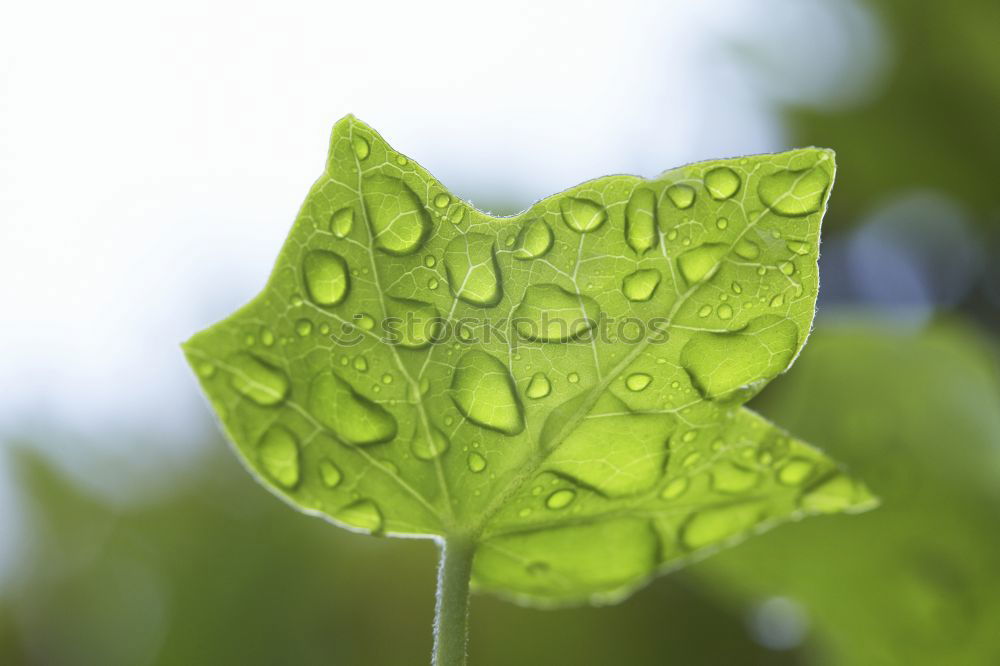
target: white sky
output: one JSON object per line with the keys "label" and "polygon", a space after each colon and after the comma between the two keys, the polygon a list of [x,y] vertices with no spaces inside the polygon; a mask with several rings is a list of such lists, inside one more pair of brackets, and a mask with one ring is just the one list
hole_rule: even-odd
{"label": "white sky", "polygon": [[[323,166],[329,129],[337,118],[352,111],[462,196],[484,205],[506,202],[521,206],[581,181],[615,171],[650,175],[691,160],[782,149],[785,142],[771,106],[774,98],[824,104],[872,58],[875,26],[854,4],[840,0],[627,1],[385,2],[92,2],[17,2],[0,12],[0,441],[22,433],[57,432],[53,446],[71,467],[92,448],[119,447],[120,456],[166,461],[204,432],[207,414],[177,344],[242,304],[260,288],[302,199]],[[148,435],[138,448],[123,432]]]}

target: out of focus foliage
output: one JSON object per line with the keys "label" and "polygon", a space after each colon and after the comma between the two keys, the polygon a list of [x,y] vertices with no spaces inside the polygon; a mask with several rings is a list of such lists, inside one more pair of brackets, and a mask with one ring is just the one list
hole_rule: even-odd
{"label": "out of focus foliage", "polygon": [[810,663],[909,665],[1000,663],[1000,579],[996,571],[1000,556],[1000,386],[996,350],[978,331],[953,323],[935,325],[923,334],[902,333],[871,326],[843,325],[816,333],[794,370],[766,393],[765,402],[757,406],[831,452],[867,480],[884,503],[877,511],[850,519],[834,517],[793,525],[703,563],[699,569],[704,581],[724,597],[739,603],[780,595],[800,604],[815,628],[809,645]]}

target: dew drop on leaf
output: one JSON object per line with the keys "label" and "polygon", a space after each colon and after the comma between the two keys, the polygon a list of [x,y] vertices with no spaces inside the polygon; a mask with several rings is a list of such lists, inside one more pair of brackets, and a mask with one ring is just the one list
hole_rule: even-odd
{"label": "dew drop on leaf", "polygon": [[734,247],[734,252],[743,259],[749,260],[753,260],[759,257],[760,253],[760,247],[751,241],[746,239],[740,239]]}
{"label": "dew drop on leaf", "polygon": [[238,354],[229,362],[233,373],[230,382],[233,388],[243,395],[260,405],[268,406],[277,404],[283,401],[287,395],[290,387],[288,379],[283,371],[249,354]]}
{"label": "dew drop on leaf", "polygon": [[325,372],[318,375],[311,383],[308,400],[308,409],[319,422],[331,430],[339,439],[348,444],[362,446],[388,441],[395,437],[397,430],[396,419],[380,405],[357,393],[350,384],[332,372]]}
{"label": "dew drop on leaf", "polygon": [[563,342],[578,338],[591,330],[600,319],[601,309],[595,300],[585,295],[572,293],[555,284],[532,284],[526,289],[524,297],[513,313],[516,332],[524,339],[543,342]]}
{"label": "dew drop on leaf", "polygon": [[306,254],[303,261],[303,276],[307,292],[311,300],[321,306],[332,306],[341,303],[347,296],[349,290],[350,282],[346,261],[338,254],[324,250],[313,250]]}
{"label": "dew drop on leaf", "polygon": [[695,197],[695,192],[693,188],[687,185],[681,184],[674,184],[667,188],[666,193],[668,197],[675,207],[679,209],[687,209],[693,204]]}
{"label": "dew drop on leaf", "polygon": [[282,486],[289,489],[295,487],[298,483],[300,475],[299,454],[299,446],[296,437],[285,427],[278,425],[274,425],[265,432],[258,445],[258,455],[261,465],[268,476]]}
{"label": "dew drop on leaf", "polygon": [[354,221],[354,209],[351,207],[345,207],[334,212],[330,221],[330,230],[337,238],[342,239],[348,236],[352,232]]}
{"label": "dew drop on leaf", "polygon": [[546,506],[550,509],[558,510],[566,507],[573,502],[576,496],[576,491],[569,489],[560,489],[550,494],[546,500]]}
{"label": "dew drop on leaf", "polygon": [[719,305],[716,311],[718,317],[723,320],[727,320],[731,319],[734,313],[733,309],[728,303],[724,303]]}
{"label": "dew drop on leaf", "polygon": [[625,381],[626,386],[630,391],[637,392],[642,391],[648,387],[652,381],[652,377],[645,373],[633,373],[628,376]]}
{"label": "dew drop on leaf", "polygon": [[411,444],[411,449],[413,453],[418,459],[426,461],[431,461],[445,453],[450,448],[450,442],[447,436],[436,427],[431,426],[429,436],[426,430],[421,429],[422,431],[415,436]]}
{"label": "dew drop on leaf", "polygon": [[456,364],[451,386],[452,399],[464,416],[477,425],[509,435],[519,434],[524,428],[524,423],[522,406],[517,396],[509,370],[502,362],[488,353],[478,350],[472,350],[465,353]]}
{"label": "dew drop on leaf", "polygon": [[361,499],[340,509],[333,514],[336,519],[347,525],[373,533],[377,533],[382,529],[383,521],[383,516],[377,505],[370,499]]}
{"label": "dew drop on leaf", "polygon": [[681,273],[688,284],[692,284],[709,279],[718,271],[722,259],[729,251],[729,247],[721,243],[709,243],[687,250],[678,257],[677,262]]}
{"label": "dew drop on leaf", "polygon": [[745,492],[756,485],[759,479],[759,474],[753,470],[727,461],[723,461],[713,466],[711,471],[712,487],[716,492],[727,494],[737,494]]}
{"label": "dew drop on leaf", "polygon": [[319,461],[318,465],[320,478],[324,486],[328,488],[334,488],[339,485],[342,479],[342,474],[339,468],[330,459],[324,458]]}
{"label": "dew drop on leaf", "polygon": [[607,219],[607,213],[603,206],[589,199],[574,197],[567,197],[560,202],[561,215],[565,223],[573,230],[580,233],[594,231],[604,224]]}
{"label": "dew drop on leaf", "polygon": [[814,470],[815,465],[812,461],[802,458],[793,458],[782,466],[777,475],[778,481],[783,484],[794,486],[800,485],[807,480]]}
{"label": "dew drop on leaf", "polygon": [[374,175],[363,179],[363,200],[367,214],[374,231],[374,243],[377,248],[391,255],[409,255],[419,250],[431,229],[430,218],[420,200],[410,187],[400,179],[382,175]]}
{"label": "dew drop on leaf", "polygon": [[784,170],[762,177],[758,185],[758,194],[765,205],[777,214],[788,217],[804,216],[819,210],[822,205],[831,178],[822,168],[814,167],[801,170]]}
{"label": "dew drop on leaf", "polygon": [[526,396],[531,399],[540,399],[548,396],[551,391],[551,384],[547,376],[542,372],[538,372],[533,375],[525,392]]}
{"label": "dew drop on leaf", "polygon": [[630,300],[636,302],[641,302],[648,301],[654,294],[661,280],[661,275],[659,271],[655,269],[643,269],[634,272],[628,275],[623,279],[622,286],[623,294]]}
{"label": "dew drop on leaf", "polygon": [[640,187],[635,190],[629,200],[626,209],[626,225],[625,238],[629,246],[637,255],[641,256],[655,245],[657,241],[656,204],[655,195],[650,189]]}
{"label": "dew drop on leaf", "polygon": [[704,183],[711,197],[716,200],[724,200],[733,196],[739,189],[741,182],[739,176],[729,167],[722,166],[710,170],[705,176]]}
{"label": "dew drop on leaf", "polygon": [[474,473],[479,473],[485,470],[487,463],[486,457],[476,452],[470,452],[467,458],[467,465],[470,471]]}
{"label": "dew drop on leaf", "polygon": [[547,223],[541,219],[534,219],[525,223],[518,235],[515,249],[513,253],[514,258],[524,260],[540,257],[549,251],[553,243],[553,232]]}
{"label": "dew drop on leaf", "polygon": [[786,242],[787,248],[792,252],[798,255],[804,255],[808,254],[810,250],[810,246],[808,242],[797,240],[790,240]]}
{"label": "dew drop on leaf", "polygon": [[692,515],[681,529],[681,540],[684,546],[690,550],[694,550],[717,543],[726,539],[744,532],[754,526],[760,520],[760,507],[754,504],[734,504],[722,507],[702,510]]}
{"label": "dew drop on leaf", "polygon": [[495,306],[502,298],[502,285],[499,265],[496,260],[494,239],[486,235],[475,233],[467,233],[457,237],[448,243],[445,251],[444,260],[448,281],[453,294],[459,299],[475,306],[488,307]]}
{"label": "dew drop on leaf", "polygon": [[366,139],[359,136],[355,136],[352,142],[355,153],[358,159],[363,160],[369,156],[370,152],[370,145]]}
{"label": "dew drop on leaf", "polygon": [[450,197],[446,194],[440,193],[434,197],[434,203],[435,207],[439,208],[443,208],[447,207],[450,202]]}
{"label": "dew drop on leaf", "polygon": [[313,329],[313,324],[309,319],[301,318],[295,323],[295,329],[297,334],[302,337],[306,337],[310,335]]}
{"label": "dew drop on leaf", "polygon": [[675,499],[684,494],[688,487],[689,483],[687,477],[677,477],[667,483],[661,492],[660,497],[667,500]]}

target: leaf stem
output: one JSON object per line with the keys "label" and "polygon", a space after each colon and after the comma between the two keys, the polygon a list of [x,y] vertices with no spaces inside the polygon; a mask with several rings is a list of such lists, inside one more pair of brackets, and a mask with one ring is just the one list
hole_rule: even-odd
{"label": "leaf stem", "polygon": [[440,542],[440,555],[437,579],[437,587],[434,626],[434,642],[432,658],[432,666],[464,666],[466,662],[468,635],[468,621],[469,589],[473,557],[475,552],[475,544],[471,540],[454,537],[449,537]]}

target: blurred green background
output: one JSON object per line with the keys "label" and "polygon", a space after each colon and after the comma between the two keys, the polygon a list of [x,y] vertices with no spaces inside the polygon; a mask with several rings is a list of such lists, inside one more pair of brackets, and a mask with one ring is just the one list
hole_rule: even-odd
{"label": "blurred green background", "polygon": [[[864,515],[823,517],[785,526],[653,583],[617,607],[538,611],[477,595],[472,609],[471,664],[636,664],[983,665],[1000,663],[1000,265],[994,257],[1000,246],[1000,4],[992,0],[945,3],[873,0],[856,5],[878,29],[872,88],[859,98],[852,85],[859,72],[829,84],[817,101],[775,91],[770,107],[789,145],[830,146],[838,153],[839,172],[824,230],[820,308],[814,333],[794,368],[760,395],[753,407],[857,471],[884,500],[881,509]],[[200,409],[205,434],[188,457],[158,461],[144,456],[156,434],[107,432],[120,442],[103,453],[88,453],[87,467],[127,489],[111,492],[83,479],[58,453],[78,446],[71,434],[42,418],[30,432],[6,435],[2,452],[10,471],[6,512],[18,514],[0,595],[0,664],[49,666],[215,664],[423,664],[429,652],[436,552],[431,542],[363,538],[293,512],[250,480]],[[781,76],[784,54],[729,37],[717,43],[749,64],[740,75],[762,88]],[[526,201],[495,201],[494,208],[519,209]],[[484,200],[491,194],[489,183],[477,183]]]}

